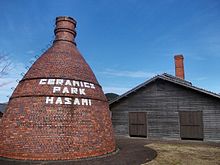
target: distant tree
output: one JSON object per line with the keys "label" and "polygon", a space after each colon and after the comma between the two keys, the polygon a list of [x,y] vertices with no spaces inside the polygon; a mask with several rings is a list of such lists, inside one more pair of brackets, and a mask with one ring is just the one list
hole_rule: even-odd
{"label": "distant tree", "polygon": [[112,100],[120,95],[113,93],[107,93],[105,94],[108,100],[108,101]]}
{"label": "distant tree", "polygon": [[3,114],[0,110],[0,119],[3,115]]}

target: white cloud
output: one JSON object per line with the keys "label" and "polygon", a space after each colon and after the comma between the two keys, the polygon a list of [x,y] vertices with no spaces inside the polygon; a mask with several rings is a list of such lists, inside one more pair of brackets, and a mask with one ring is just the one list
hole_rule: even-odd
{"label": "white cloud", "polygon": [[209,78],[207,77],[196,77],[198,78],[194,78],[193,81],[200,81],[207,80]]}
{"label": "white cloud", "polygon": [[115,87],[103,86],[104,93],[115,93],[120,95],[128,91],[129,89],[130,91],[130,88],[122,87]]}
{"label": "white cloud", "polygon": [[35,55],[35,51],[33,50],[29,50],[25,53],[33,55],[34,53]]}
{"label": "white cloud", "polygon": [[0,86],[0,88],[8,85],[9,84],[10,84],[14,81],[5,79],[1,80],[0,78],[1,81]]}
{"label": "white cloud", "polygon": [[[118,84],[120,85],[103,85],[104,94],[105,93],[115,93],[120,95],[132,89],[131,85],[132,86],[137,86],[134,84],[140,84],[138,83],[137,83],[137,79],[145,81],[143,80],[145,80],[153,77],[159,73],[148,72],[142,71],[137,71],[119,70],[110,69],[106,69],[103,71],[99,73],[105,76],[110,76],[110,78],[113,78],[112,81],[113,82],[117,82],[117,79],[120,77],[124,77],[124,81],[123,86],[120,86],[121,82],[116,84]],[[126,82],[130,81],[129,82],[129,83]],[[117,83],[113,83],[115,84]],[[135,80],[135,83],[134,82]]]}
{"label": "white cloud", "polygon": [[193,58],[198,61],[203,61],[208,60],[204,57],[200,56],[194,56]]}
{"label": "white cloud", "polygon": [[141,71],[125,71],[117,70],[109,69],[104,70],[106,71],[101,72],[102,74],[110,76],[123,77],[139,78],[148,78],[152,77],[156,75],[156,73]]}

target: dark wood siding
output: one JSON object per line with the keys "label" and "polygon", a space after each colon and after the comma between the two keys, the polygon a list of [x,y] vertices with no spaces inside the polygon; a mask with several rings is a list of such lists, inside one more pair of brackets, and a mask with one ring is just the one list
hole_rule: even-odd
{"label": "dark wood siding", "polygon": [[147,126],[146,113],[144,112],[130,112],[129,115],[129,135],[131,136],[135,136],[146,137],[147,135]]}
{"label": "dark wood siding", "polygon": [[147,112],[147,131],[148,129],[147,136],[149,138],[168,138],[181,139],[180,134],[179,111],[203,111],[203,128],[204,140],[220,140],[220,100],[211,96],[198,92],[170,82],[158,79],[151,83],[146,86],[115,103],[110,106],[112,113],[112,121],[115,133],[122,135],[129,135],[129,112]]}
{"label": "dark wood siding", "polygon": [[180,113],[179,111],[180,125],[180,137],[183,139],[203,139],[203,126],[202,111],[181,111]]}

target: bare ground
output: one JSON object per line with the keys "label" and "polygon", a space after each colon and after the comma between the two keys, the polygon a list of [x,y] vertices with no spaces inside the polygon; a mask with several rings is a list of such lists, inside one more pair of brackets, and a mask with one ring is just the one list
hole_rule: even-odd
{"label": "bare ground", "polygon": [[144,164],[145,165],[220,165],[220,144],[218,143],[212,143],[185,141],[179,141],[181,142],[174,141],[162,142],[157,141],[146,145],[144,146],[149,147],[157,151],[157,157],[153,160]]}
{"label": "bare ground", "polygon": [[220,143],[210,143],[199,141],[173,141],[150,140],[142,138],[117,137],[117,143],[119,151],[114,154],[111,154],[107,156],[80,160],[76,161],[72,160],[62,161],[27,161],[8,159],[4,158],[0,158],[0,165],[62,165],[141,165],[139,164],[146,165],[220,165]]}

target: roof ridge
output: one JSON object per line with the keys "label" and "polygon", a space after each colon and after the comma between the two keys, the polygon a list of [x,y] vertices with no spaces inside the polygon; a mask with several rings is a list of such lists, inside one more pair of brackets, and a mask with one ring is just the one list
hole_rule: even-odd
{"label": "roof ridge", "polygon": [[167,73],[164,73],[160,76],[165,76],[163,77],[171,79],[180,83],[187,84],[192,86],[192,83],[191,82],[184,79],[182,79],[180,78]]}
{"label": "roof ridge", "polygon": [[198,92],[204,93],[220,99],[220,95],[216,93],[206,90],[202,88],[197,87],[192,85],[193,84],[189,81],[184,80],[169,74],[165,73],[159,75],[157,75],[146,81],[136,86],[130,90],[119,96],[109,102],[109,104],[112,104],[134,92],[137,90],[138,90],[148,84],[159,78],[160,78],[167,81],[184,86],[193,89],[191,90],[196,90]]}

